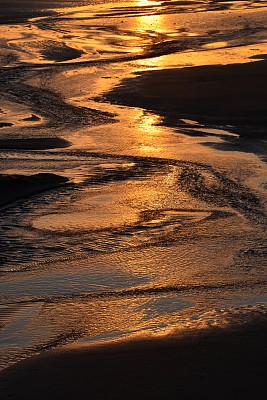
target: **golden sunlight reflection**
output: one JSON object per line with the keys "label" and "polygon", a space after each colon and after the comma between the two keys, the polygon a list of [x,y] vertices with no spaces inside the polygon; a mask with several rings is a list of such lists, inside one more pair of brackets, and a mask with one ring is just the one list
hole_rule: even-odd
{"label": "golden sunlight reflection", "polygon": [[[109,112],[116,115],[116,123],[108,126],[109,135],[103,135],[103,127],[95,127],[88,132],[88,128],[79,131],[73,141],[73,148],[89,148],[95,151],[104,146],[111,151],[119,152],[127,150],[137,152],[142,156],[163,156],[167,154],[171,156],[170,152],[178,135],[174,136],[171,129],[162,125],[162,118],[158,115],[140,108],[118,106],[113,104],[96,102],[87,98],[87,91],[91,90],[93,96],[100,93],[94,93],[95,86],[102,93],[106,92],[110,89],[111,85],[118,83],[118,78],[103,79],[103,73],[99,76],[95,76],[88,71],[88,80],[86,75],[83,80],[80,96],[71,98],[72,103],[81,107],[83,106]],[[91,85],[87,88],[86,82]],[[67,75],[70,80],[69,85],[72,79]],[[186,136],[185,140],[189,141]]]}
{"label": "golden sunlight reflection", "polygon": [[219,64],[228,65],[226,64],[244,63],[256,61],[263,59],[267,51],[267,43],[258,43],[256,48],[255,45],[242,46],[238,48],[232,47],[227,47],[227,42],[217,42],[204,45],[197,51],[184,51],[165,55],[158,57],[150,58],[146,60],[140,60],[136,62],[140,69],[145,70],[149,69],[170,68],[179,68],[196,66],[215,65]]}
{"label": "golden sunlight reflection", "polygon": [[162,131],[158,125],[161,121],[161,119],[158,115],[147,112],[137,108],[135,117],[137,122],[137,127],[136,132],[138,135],[138,143],[139,151],[147,155],[153,155],[153,153],[158,152],[164,143],[164,136],[162,135]]}
{"label": "golden sunlight reflection", "polygon": [[[143,15],[135,19],[135,25],[134,27],[136,32],[143,33],[150,36],[151,45],[153,45],[161,42],[167,32],[166,27],[166,16],[157,12],[161,10],[161,6],[157,7],[153,7],[153,14],[148,11],[148,15]],[[152,5],[152,3],[148,0],[141,0],[137,3],[141,6],[144,7]],[[149,58],[142,61],[143,65],[144,65],[149,67],[151,63]],[[158,63],[157,64],[159,67],[161,64],[161,58],[157,58]]]}
{"label": "golden sunlight reflection", "polygon": [[[136,30],[139,31],[148,31],[160,33],[166,31],[166,28],[164,23],[165,19],[164,15],[158,13],[161,9],[161,7],[153,7],[153,11],[152,12],[148,10],[147,15],[142,15],[138,18],[135,19]],[[152,4],[149,0],[142,0],[137,3],[142,7],[145,7]]]}
{"label": "golden sunlight reflection", "polygon": [[[98,230],[130,226],[140,224],[147,224],[148,221],[153,221],[155,218],[154,214],[144,217],[140,210],[145,210],[152,209],[166,203],[166,195],[168,198],[168,189],[173,183],[169,176],[158,176],[150,184],[148,181],[128,182],[115,185],[111,184],[102,189],[94,188],[84,191],[66,213],[62,210],[44,215],[34,220],[32,226],[38,229],[53,231],[61,231],[94,230]],[[123,168],[126,172],[131,167],[122,165],[119,167],[115,165],[113,169],[114,174],[119,173]],[[102,173],[113,170],[111,165],[102,165]],[[160,185],[161,190],[157,189]],[[161,219],[166,217],[162,215]]]}

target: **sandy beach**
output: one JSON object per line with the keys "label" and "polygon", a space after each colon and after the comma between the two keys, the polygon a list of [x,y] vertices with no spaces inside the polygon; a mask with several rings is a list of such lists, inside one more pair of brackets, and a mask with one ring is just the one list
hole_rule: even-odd
{"label": "sandy beach", "polygon": [[266,398],[266,317],[267,249],[266,245],[267,135],[267,50],[266,5],[255,2],[166,2],[145,0],[127,2],[54,0],[48,1],[0,0],[2,37],[0,44],[0,308],[0,397],[4,400],[88,400],[166,400],[183,399],[260,400]]}
{"label": "sandy beach", "polygon": [[175,399],[179,398],[186,399],[206,398],[211,400],[215,397],[219,399],[260,399],[265,397],[266,336],[266,323],[261,326],[256,326],[229,332],[216,331],[209,333],[202,331],[194,333],[195,338],[187,338],[185,342],[166,338],[129,341],[113,344],[100,346],[94,349],[86,348],[48,352],[38,357],[22,362],[16,366],[5,371],[1,376],[1,398],[5,400],[11,398],[19,400],[34,399],[73,399],[84,400],[89,398],[100,399]]}

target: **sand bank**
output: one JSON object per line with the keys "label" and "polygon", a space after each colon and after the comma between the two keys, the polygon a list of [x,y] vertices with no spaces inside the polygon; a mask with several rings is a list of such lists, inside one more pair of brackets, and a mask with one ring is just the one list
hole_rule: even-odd
{"label": "sand bank", "polygon": [[265,387],[266,337],[266,326],[251,328],[223,334],[219,331],[210,335],[201,335],[196,339],[179,343],[165,339],[139,341],[123,343],[91,349],[86,348],[56,351],[50,351],[38,357],[26,360],[2,372],[1,378],[2,394],[2,400],[11,398],[22,400],[62,399],[66,400],[71,399],[147,399],[198,399],[202,398],[211,399],[259,399],[264,398]]}
{"label": "sand bank", "polygon": [[151,71],[143,72],[135,78],[124,80],[121,85],[105,96],[120,104],[154,110],[166,117],[171,113],[179,119],[191,119],[202,123],[239,126],[245,127],[239,133],[245,136],[265,137],[267,122],[267,61],[261,61],[242,64],[204,66]]}
{"label": "sand bank", "polygon": [[0,139],[0,149],[11,150],[9,149],[20,150],[43,150],[57,148],[63,148],[67,147],[71,145],[71,143],[64,139],[55,137],[56,138],[26,138],[20,139],[22,138],[16,139],[17,138],[11,139]]}
{"label": "sand bank", "polygon": [[60,176],[54,174],[44,173],[41,173],[29,176],[21,175],[0,175],[0,207],[5,206],[14,201],[31,196],[53,188],[68,181],[68,178]]}

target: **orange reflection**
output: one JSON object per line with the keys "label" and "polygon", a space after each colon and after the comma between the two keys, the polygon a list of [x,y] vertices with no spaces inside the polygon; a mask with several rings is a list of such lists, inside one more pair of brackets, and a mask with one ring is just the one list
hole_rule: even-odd
{"label": "orange reflection", "polygon": [[137,124],[135,132],[137,136],[137,140],[138,150],[140,154],[148,156],[159,155],[165,146],[166,144],[166,139],[165,134],[168,130],[158,124],[162,121],[158,115],[146,112],[138,108],[135,112],[135,119]]}
{"label": "orange reflection", "polygon": [[[148,0],[140,0],[137,4],[145,10],[139,17],[134,19],[134,26],[131,27],[141,36],[143,35],[145,38],[145,52],[149,51],[149,47],[152,46],[157,45],[164,41],[168,40],[169,25],[168,16],[161,13],[163,7],[159,6],[157,2],[152,2]],[[155,58],[148,58],[141,61],[142,66],[150,68],[153,67],[162,67],[162,57],[157,57]]]}
{"label": "orange reflection", "polygon": [[[136,18],[136,24],[137,29],[143,30],[148,31],[146,30],[151,30],[157,32],[164,32],[164,15],[157,13],[163,8],[159,6],[157,7],[154,6],[158,3],[156,2],[152,2],[148,0],[140,0],[137,5],[145,9],[147,8],[147,15],[142,15],[138,18]],[[153,9],[149,8],[153,5]]]}

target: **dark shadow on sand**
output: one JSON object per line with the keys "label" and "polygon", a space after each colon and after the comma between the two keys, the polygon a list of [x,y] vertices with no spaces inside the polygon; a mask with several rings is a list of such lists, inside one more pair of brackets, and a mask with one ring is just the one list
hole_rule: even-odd
{"label": "dark shadow on sand", "polygon": [[142,72],[136,77],[122,81],[122,84],[104,96],[109,101],[128,106],[140,107],[154,111],[163,116],[167,122],[170,114],[172,119],[175,112],[177,120],[188,119],[212,126],[227,126],[230,131],[247,138],[266,139],[267,135],[267,61],[259,61],[242,64],[222,65],[215,65]]}
{"label": "dark shadow on sand", "polygon": [[74,350],[50,351],[40,356],[22,362],[2,372],[1,383],[3,400],[11,398],[18,400],[45,400],[50,399],[63,400],[85,400],[89,399],[106,400],[113,400],[138,399],[142,400],[213,399],[230,400],[263,399],[265,392],[266,344],[266,325],[224,333],[219,328],[211,334],[197,332],[191,340],[187,338],[186,342],[164,339],[146,339],[110,345],[104,345],[94,349],[83,348]]}
{"label": "dark shadow on sand", "polygon": [[50,189],[55,188],[67,182],[68,182],[68,178],[53,174],[45,173],[40,173],[33,175],[29,176],[21,175],[0,175],[0,207],[6,206],[15,201],[21,199],[26,198]]}
{"label": "dark shadow on sand", "polygon": [[16,151],[25,150],[42,150],[58,148],[64,148],[68,147],[72,144],[65,139],[56,137],[54,138],[28,138],[0,139],[0,150],[18,150]]}

